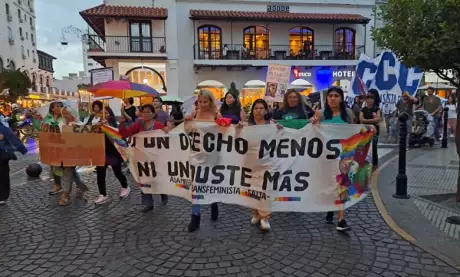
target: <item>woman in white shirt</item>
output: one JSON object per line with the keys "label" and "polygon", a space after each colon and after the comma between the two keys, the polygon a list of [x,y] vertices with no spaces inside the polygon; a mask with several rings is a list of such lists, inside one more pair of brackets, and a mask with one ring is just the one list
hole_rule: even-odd
{"label": "woman in white shirt", "polygon": [[447,101],[445,105],[446,108],[448,108],[448,112],[447,110],[448,116],[448,126],[451,131],[451,133],[450,137],[455,137],[456,132],[457,112],[457,105],[454,97],[450,96],[449,96]]}

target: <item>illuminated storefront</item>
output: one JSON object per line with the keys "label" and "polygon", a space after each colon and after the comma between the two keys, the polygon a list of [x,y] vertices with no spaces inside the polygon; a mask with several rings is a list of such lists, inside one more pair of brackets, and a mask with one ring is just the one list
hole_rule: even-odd
{"label": "illuminated storefront", "polygon": [[18,100],[16,102],[24,108],[37,108],[41,106],[45,103],[53,100],[55,98],[52,98],[50,94],[39,94],[29,93],[29,95]]}
{"label": "illuminated storefront", "polygon": [[308,81],[312,85],[311,90],[309,93],[326,89],[332,86],[340,86],[346,91],[348,90],[351,81],[354,76],[355,72],[355,66],[315,66],[313,67],[292,67],[291,72],[291,82],[297,79],[302,79]]}

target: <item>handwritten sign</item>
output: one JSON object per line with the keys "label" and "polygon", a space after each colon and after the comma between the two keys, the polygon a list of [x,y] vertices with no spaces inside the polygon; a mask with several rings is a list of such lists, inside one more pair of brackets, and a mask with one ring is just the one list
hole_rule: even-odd
{"label": "handwritten sign", "polygon": [[289,83],[291,69],[292,68],[288,65],[269,64],[268,68],[266,80],[265,99],[270,102],[282,102]]}
{"label": "handwritten sign", "polygon": [[53,166],[103,166],[105,163],[105,143],[104,134],[98,133],[89,133],[85,132],[81,133],[76,133],[65,131],[61,133],[43,132],[39,132],[40,150],[40,161],[45,164]]}

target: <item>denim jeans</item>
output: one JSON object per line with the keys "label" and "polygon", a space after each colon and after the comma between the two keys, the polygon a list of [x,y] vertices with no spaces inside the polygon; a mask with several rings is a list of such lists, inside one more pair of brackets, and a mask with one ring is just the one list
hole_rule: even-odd
{"label": "denim jeans", "polygon": [[433,117],[435,127],[434,132],[435,137],[438,139],[442,138],[441,137],[441,132],[440,134],[441,128],[440,129],[441,125],[441,117],[438,115]]}
{"label": "denim jeans", "polygon": [[192,214],[195,215],[199,215],[200,213],[200,206],[201,208],[200,204],[192,204]]}

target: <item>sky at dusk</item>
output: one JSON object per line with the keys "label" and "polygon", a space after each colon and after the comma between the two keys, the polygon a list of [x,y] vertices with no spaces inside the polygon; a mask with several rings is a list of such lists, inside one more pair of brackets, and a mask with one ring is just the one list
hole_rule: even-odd
{"label": "sky at dusk", "polygon": [[68,42],[68,46],[62,46],[60,42],[62,37],[62,29],[72,25],[74,30],[80,30],[85,31],[87,27],[86,23],[79,14],[79,11],[84,10],[102,4],[103,0],[85,0],[73,1],[51,0],[36,0],[35,3],[37,32],[37,48],[50,54],[58,58],[54,62],[55,78],[59,79],[69,73],[76,73],[83,70],[83,62],[82,57],[83,53],[81,39],[76,32],[70,32],[65,35]]}

